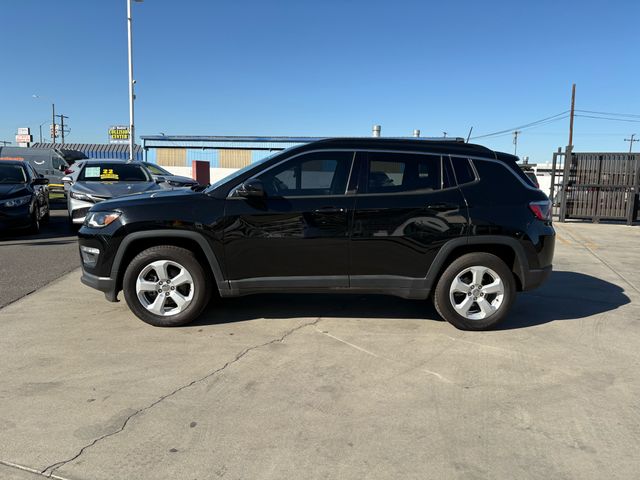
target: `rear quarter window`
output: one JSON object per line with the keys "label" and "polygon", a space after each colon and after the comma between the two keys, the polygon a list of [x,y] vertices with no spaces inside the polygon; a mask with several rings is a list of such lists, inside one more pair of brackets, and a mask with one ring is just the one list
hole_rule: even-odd
{"label": "rear quarter window", "polygon": [[480,180],[479,185],[482,194],[480,198],[492,203],[501,203],[525,198],[527,194],[527,189],[516,175],[507,165],[499,161],[478,160],[474,159],[473,164],[478,172]]}
{"label": "rear quarter window", "polygon": [[451,159],[455,175],[458,185],[470,183],[476,180],[475,172],[468,158],[458,157],[453,157],[452,155]]}

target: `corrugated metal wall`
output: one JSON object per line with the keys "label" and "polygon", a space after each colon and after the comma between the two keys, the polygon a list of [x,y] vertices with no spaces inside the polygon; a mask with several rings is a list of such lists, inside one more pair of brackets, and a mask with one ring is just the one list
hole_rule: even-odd
{"label": "corrugated metal wall", "polygon": [[186,161],[187,156],[185,148],[158,148],[156,152],[156,164],[163,166],[187,166]]}
{"label": "corrugated metal wall", "polygon": [[218,155],[219,150],[215,149],[187,149],[187,166],[190,166],[194,160],[201,161],[208,161],[211,168],[215,168],[219,166],[219,153]]}
{"label": "corrugated metal wall", "polygon": [[218,166],[221,168],[242,168],[250,164],[252,160],[252,150],[234,149],[224,149],[219,151],[219,162]]}

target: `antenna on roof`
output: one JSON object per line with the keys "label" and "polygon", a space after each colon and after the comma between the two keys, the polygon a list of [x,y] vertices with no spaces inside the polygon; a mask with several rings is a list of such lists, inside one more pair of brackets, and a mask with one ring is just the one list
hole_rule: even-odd
{"label": "antenna on roof", "polygon": [[466,140],[466,143],[469,143],[470,138],[473,128],[473,126],[471,126]]}

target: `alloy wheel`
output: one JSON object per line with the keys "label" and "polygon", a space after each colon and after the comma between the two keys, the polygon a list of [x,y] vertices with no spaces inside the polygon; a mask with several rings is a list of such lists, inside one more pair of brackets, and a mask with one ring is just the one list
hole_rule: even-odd
{"label": "alloy wheel", "polygon": [[466,268],[456,275],[450,287],[449,296],[451,304],[459,315],[471,320],[483,320],[493,315],[501,308],[505,295],[505,287],[504,283],[498,274],[490,268],[478,265]]}
{"label": "alloy wheel", "polygon": [[192,276],[186,268],[176,262],[167,260],[159,260],[151,263],[142,269],[137,278],[136,285],[136,295],[141,304],[151,313],[161,316],[171,316],[183,312],[190,304],[194,297],[194,281]]}

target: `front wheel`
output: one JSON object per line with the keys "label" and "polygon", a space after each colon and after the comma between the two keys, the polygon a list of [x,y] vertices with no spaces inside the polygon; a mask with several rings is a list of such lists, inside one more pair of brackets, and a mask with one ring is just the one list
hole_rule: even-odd
{"label": "front wheel", "polygon": [[515,280],[512,273],[505,263],[498,257],[491,254],[478,252],[464,255],[454,261],[449,265],[440,278],[436,287],[434,298],[435,307],[441,316],[456,327],[463,330],[486,330],[496,325],[506,317],[515,298],[516,292]]}
{"label": "front wheel", "polygon": [[174,246],[157,246],[145,250],[136,256],[126,269],[123,280],[124,297],[131,311],[143,321],[155,326],[169,327],[185,325],[196,319],[207,305],[211,287],[206,274],[192,252],[186,249]]}

